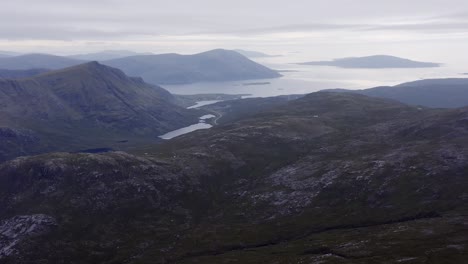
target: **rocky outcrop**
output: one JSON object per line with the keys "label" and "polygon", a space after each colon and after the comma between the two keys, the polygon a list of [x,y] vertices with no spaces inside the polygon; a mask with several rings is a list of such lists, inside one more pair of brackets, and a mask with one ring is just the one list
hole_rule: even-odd
{"label": "rocky outcrop", "polygon": [[22,254],[16,248],[25,240],[29,238],[44,235],[50,232],[57,224],[55,219],[51,216],[40,214],[34,215],[25,215],[17,216],[4,220],[0,222],[0,262],[2,258],[14,256],[16,254]]}

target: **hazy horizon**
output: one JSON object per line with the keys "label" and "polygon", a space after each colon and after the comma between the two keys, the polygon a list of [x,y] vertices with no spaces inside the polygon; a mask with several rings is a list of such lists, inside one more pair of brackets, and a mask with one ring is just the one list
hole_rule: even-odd
{"label": "hazy horizon", "polygon": [[33,52],[67,55],[105,50],[127,50],[158,53],[175,52],[185,54],[195,53],[217,48],[254,50],[267,53],[298,57],[307,60],[386,54],[419,60],[462,65],[468,60],[468,56],[464,51],[468,38],[468,2],[460,0],[404,1],[379,2],[368,0],[352,1],[348,0],[314,1],[299,0],[287,2],[258,0],[252,1],[221,2],[212,0],[167,2],[159,1],[143,1],[133,2],[120,0],[82,1],[71,4],[56,0],[29,1],[20,0],[3,4],[1,9],[0,50],[28,53]]}

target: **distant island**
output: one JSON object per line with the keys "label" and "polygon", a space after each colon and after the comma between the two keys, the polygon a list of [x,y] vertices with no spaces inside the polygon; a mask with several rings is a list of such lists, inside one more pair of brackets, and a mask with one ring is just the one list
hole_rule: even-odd
{"label": "distant island", "polygon": [[276,78],[281,77],[279,73],[249,59],[237,52],[230,50],[217,49],[201,53],[190,55],[171,54],[149,55],[134,56],[104,61],[103,64],[123,70],[127,75],[142,77],[145,81],[155,84],[185,84],[201,82],[239,81]]}
{"label": "distant island", "polygon": [[316,61],[300,63],[297,64],[304,65],[331,66],[342,68],[358,68],[371,69],[394,68],[424,68],[439,67],[442,65],[438,63],[426,62],[421,62],[393,56],[383,55],[373,55],[375,56],[357,57],[335,59],[331,61]]}
{"label": "distant island", "polygon": [[235,49],[234,51],[241,54],[242,55],[249,58],[254,58],[271,57],[278,57],[282,55],[272,55],[256,51],[245,50],[239,49]]}

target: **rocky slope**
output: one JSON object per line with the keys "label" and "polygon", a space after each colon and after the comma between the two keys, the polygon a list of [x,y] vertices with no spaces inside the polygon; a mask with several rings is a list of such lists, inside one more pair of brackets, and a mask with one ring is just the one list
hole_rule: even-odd
{"label": "rocky slope", "polygon": [[413,107],[392,101],[351,94],[319,92],[209,130],[195,132],[153,147],[149,146],[131,153],[83,154],[58,153],[18,159],[0,165],[0,212],[2,223],[9,223],[19,216],[44,215],[54,219],[54,227],[37,236],[30,236],[15,243],[12,254],[1,259],[7,263],[28,263],[32,261],[47,263],[403,263],[462,263],[468,254],[467,202],[468,196],[468,109],[438,110]]}
{"label": "rocky slope", "polygon": [[2,140],[0,144],[0,160],[27,154],[48,151],[66,150],[70,151],[90,148],[107,147],[118,141],[153,139],[163,133],[197,122],[196,112],[184,109],[173,104],[173,98],[171,94],[162,88],[144,83],[140,78],[129,78],[119,70],[102,65],[95,62],[91,62],[65,69],[46,73],[26,79],[14,80],[0,80],[0,136]]}

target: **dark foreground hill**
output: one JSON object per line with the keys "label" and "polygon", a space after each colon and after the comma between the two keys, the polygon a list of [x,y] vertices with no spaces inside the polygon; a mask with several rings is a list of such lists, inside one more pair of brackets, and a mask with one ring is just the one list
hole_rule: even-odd
{"label": "dark foreground hill", "polygon": [[457,79],[429,79],[405,83],[395,86],[378,87],[369,89],[359,90],[346,90],[340,89],[332,91],[340,91],[352,93],[357,93],[369,96],[379,97],[393,99],[405,103],[413,105],[418,105],[430,107],[449,108],[454,108],[468,106],[468,78],[459,78]]}
{"label": "dark foreground hill", "polygon": [[192,55],[167,54],[157,55],[152,55],[134,56],[112,60],[104,61],[104,64],[121,69],[128,75],[142,77],[145,81],[156,84],[181,84],[199,82],[228,81],[256,79],[276,78],[281,76],[277,72],[252,61],[238,53],[234,51],[224,50],[219,49]]}
{"label": "dark foreground hill", "polygon": [[415,61],[398,57],[385,55],[373,55],[375,56],[359,57],[343,58],[337,59],[330,61],[322,61],[299,63],[305,65],[329,66],[333,66],[343,68],[366,68],[370,69],[393,68],[419,68],[438,67],[441,65],[438,63],[424,62]]}
{"label": "dark foreground hill", "polygon": [[48,151],[67,150],[67,151],[103,147],[108,147],[118,141],[153,139],[159,135],[174,129],[182,127],[197,121],[194,111],[189,111],[172,104],[172,95],[162,88],[144,83],[140,78],[130,78],[119,70],[92,62],[61,70],[50,72],[26,79],[14,80],[0,80],[0,160],[26,154]]}
{"label": "dark foreground hill", "polygon": [[158,146],[145,148],[130,154],[119,152],[103,154],[74,154],[58,153],[18,159],[0,165],[0,259],[8,263],[333,263],[463,263],[468,255],[467,203],[468,193],[468,109],[436,110],[409,106],[393,101],[352,94],[319,92],[225,125],[187,135]]}

